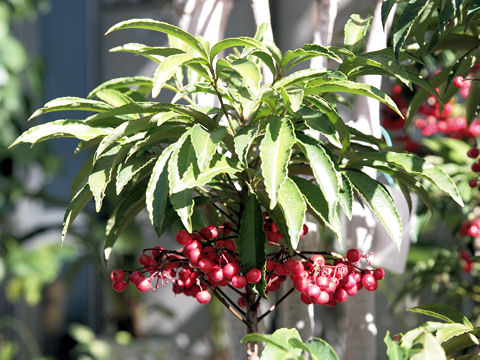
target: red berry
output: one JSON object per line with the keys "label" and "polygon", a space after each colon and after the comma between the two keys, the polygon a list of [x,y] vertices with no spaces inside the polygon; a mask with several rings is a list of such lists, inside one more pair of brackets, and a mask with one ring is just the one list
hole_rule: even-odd
{"label": "red berry", "polygon": [[246,303],[246,299],[242,296],[238,299],[237,303],[238,305],[239,306],[243,308],[245,308],[247,304]]}
{"label": "red berry", "polygon": [[151,289],[151,282],[149,278],[145,278],[136,284],[137,289],[142,292],[145,292]]}
{"label": "red berry", "polygon": [[335,293],[335,300],[338,302],[343,302],[347,300],[348,296],[347,291],[343,288],[339,288],[341,289],[337,289],[337,290]]}
{"label": "red berry", "polygon": [[470,158],[476,159],[479,155],[480,152],[478,148],[472,148],[467,152],[467,156]]}
{"label": "red berry", "polygon": [[357,249],[349,249],[346,254],[348,261],[352,262],[354,263],[359,261],[361,257],[361,254],[359,250]]}
{"label": "red berry", "polygon": [[319,289],[326,290],[324,289],[328,288],[329,283],[329,279],[325,276],[321,275],[316,278],[316,284],[321,288]]}
{"label": "red berry", "polygon": [[129,279],[133,284],[137,284],[142,280],[145,278],[137,271],[135,271],[130,274]]}
{"label": "red berry", "polygon": [[240,289],[245,287],[247,283],[247,281],[245,277],[241,275],[235,275],[234,277],[233,275],[231,282],[233,287]]}
{"label": "red berry", "polygon": [[226,264],[223,268],[223,272],[225,276],[229,277],[233,277],[233,276],[238,274],[240,270],[240,266],[235,262],[234,262]]}
{"label": "red berry", "polygon": [[328,293],[324,291],[321,291],[319,295],[315,300],[315,303],[319,305],[323,305],[328,303],[330,299],[330,297]]}
{"label": "red berry", "polygon": [[128,283],[122,280],[118,280],[120,281],[115,281],[112,283],[112,287],[114,291],[119,292],[123,292],[126,288],[127,284]]}
{"label": "red berry", "polygon": [[306,224],[304,224],[302,228],[302,231],[300,235],[300,238],[304,237],[308,232],[308,228]]}
{"label": "red berry", "polygon": [[472,171],[476,172],[480,172],[480,164],[478,163],[473,163],[471,167]]}
{"label": "red berry", "polygon": [[203,228],[199,231],[201,235],[202,235],[208,240],[216,238],[219,234],[219,232],[217,228],[213,225],[210,225]]}
{"label": "red berry", "polygon": [[198,265],[200,269],[201,270],[205,273],[206,273],[210,272],[214,265],[213,261],[208,258],[203,258],[199,260],[199,265]]}
{"label": "red berry", "polygon": [[362,283],[366,290],[370,291],[374,291],[378,287],[378,283],[373,274],[367,273],[362,276]]}
{"label": "red berry", "polygon": [[308,305],[313,303],[313,299],[307,294],[308,293],[302,292],[300,296],[301,301],[305,304]]}
{"label": "red berry", "polygon": [[469,179],[469,185],[472,189],[473,188],[477,187],[477,181],[475,179],[471,179],[470,181]]}
{"label": "red berry", "polygon": [[225,221],[219,227],[219,228],[222,232],[224,235],[228,235],[231,231],[233,228],[233,226],[231,222]]}
{"label": "red berry", "polygon": [[310,284],[307,289],[307,293],[311,298],[316,299],[320,294],[321,293],[321,289],[316,285]]}
{"label": "red berry", "polygon": [[300,277],[296,277],[292,279],[293,285],[295,289],[302,292],[306,290],[307,290],[308,285],[308,281],[306,278]]}
{"label": "red berry", "polygon": [[153,259],[153,258],[146,254],[141,254],[138,259],[139,263],[143,265],[144,266],[150,266],[158,263]]}
{"label": "red berry", "polygon": [[310,260],[316,265],[321,266],[325,265],[325,258],[320,254],[315,254],[310,257]]}
{"label": "red berry", "polygon": [[458,88],[462,88],[464,84],[464,78],[461,76],[456,76],[453,81],[453,85]]}
{"label": "red berry", "polygon": [[192,237],[186,230],[183,229],[179,231],[176,236],[176,240],[179,244],[184,246],[187,245],[193,240]]}
{"label": "red berry", "polygon": [[118,269],[114,269],[110,274],[110,277],[113,282],[117,282],[123,280],[124,276],[125,275],[123,270],[116,268]]}
{"label": "red berry", "polygon": [[198,292],[195,297],[199,303],[204,304],[208,303],[211,299],[211,295],[207,290],[203,290]]}
{"label": "red berry", "polygon": [[358,288],[356,284],[355,286],[347,288],[346,289],[347,294],[350,296],[355,296],[358,292],[359,289]]}
{"label": "red berry", "polygon": [[373,277],[374,276],[376,280],[382,280],[385,276],[385,270],[382,268],[376,268],[373,273]]}
{"label": "red berry", "polygon": [[224,278],[224,274],[222,268],[218,266],[214,266],[214,267],[209,274],[210,278],[215,281],[218,282],[222,281]]}
{"label": "red berry", "polygon": [[252,268],[250,271],[249,270],[245,276],[245,277],[248,283],[252,283],[253,284],[257,283],[261,280],[262,276],[262,272],[258,269],[256,268]]}

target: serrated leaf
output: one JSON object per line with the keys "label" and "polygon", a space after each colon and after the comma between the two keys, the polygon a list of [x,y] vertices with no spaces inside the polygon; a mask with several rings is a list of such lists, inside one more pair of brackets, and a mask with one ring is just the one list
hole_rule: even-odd
{"label": "serrated leaf", "polygon": [[89,126],[81,120],[57,120],[51,122],[32,127],[17,138],[10,146],[10,148],[20,143],[31,143],[32,146],[39,142],[54,138],[65,137],[72,137],[87,141],[99,137],[107,135],[111,132],[111,128]]}
{"label": "serrated leaf", "polygon": [[370,160],[371,159],[385,161],[399,167],[408,173],[420,176],[426,179],[448,194],[461,206],[463,206],[463,201],[455,184],[447,174],[440,168],[431,164],[425,160],[417,156],[412,154],[389,152],[372,152],[370,153],[364,152],[360,155]]}
{"label": "serrated leaf", "polygon": [[126,228],[140,211],[145,208],[145,192],[148,179],[144,179],[128,192],[125,197],[124,196],[115,208],[107,223],[106,230],[106,240],[104,248],[104,257],[105,261],[109,259],[111,252],[116,241]]}
{"label": "serrated leaf", "polygon": [[41,108],[37,110],[30,116],[29,120],[46,113],[57,111],[66,110],[78,110],[98,112],[102,112],[110,109],[113,107],[108,104],[102,101],[93,100],[89,99],[85,99],[77,97],[60,97],[62,98],[57,98],[48,102]]}
{"label": "serrated leaf", "polygon": [[261,270],[265,265],[266,259],[265,245],[267,240],[266,235],[263,229],[263,218],[261,209],[254,195],[250,195],[247,200],[242,215],[239,232],[238,245],[239,259],[241,264],[250,269],[254,267]]}
{"label": "serrated leaf", "polygon": [[390,332],[387,330],[384,340],[384,341],[387,346],[387,355],[389,360],[405,360],[407,359],[407,355],[405,349],[402,348],[398,343],[393,341],[390,337]]}
{"label": "serrated leaf", "polygon": [[165,59],[160,63],[155,72],[153,82],[152,97],[155,98],[159,95],[161,90],[169,79],[183,66],[185,62],[193,59],[196,55],[189,53],[183,53],[170,56]]}
{"label": "serrated leaf", "polygon": [[339,203],[348,219],[351,220],[352,216],[353,202],[353,191],[351,185],[349,181],[345,176],[344,174],[341,175],[342,179],[342,186],[339,193]]}
{"label": "serrated leaf", "polygon": [[92,191],[91,193],[88,183],[80,189],[70,201],[65,213],[63,222],[62,237],[62,243],[63,243],[69,228],[76,217],[80,212],[88,203],[93,197]]}
{"label": "serrated leaf", "polygon": [[438,304],[427,304],[408,309],[408,311],[418,313],[439,319],[449,323],[458,323],[467,326],[471,329],[473,329],[471,322],[461,313],[454,309],[446,305]]}
{"label": "serrated leaf", "polygon": [[248,162],[247,157],[249,149],[252,143],[257,135],[258,131],[258,123],[252,125],[248,125],[240,127],[235,136],[234,140],[234,144],[235,152],[241,162],[246,166]]}
{"label": "serrated leaf", "polygon": [[440,344],[451,339],[452,338],[463,334],[472,331],[472,328],[463,324],[444,324],[446,325],[438,329],[436,335],[435,334],[436,339]]}
{"label": "serrated leaf", "polygon": [[[139,173],[145,169],[150,169],[154,165],[155,159],[151,157],[151,155],[143,154],[140,156],[131,158],[126,160],[126,162],[119,164],[119,167],[117,168],[116,181],[116,194],[119,195],[128,183]],[[149,170],[145,171],[149,173]]]}
{"label": "serrated leaf", "polygon": [[154,20],[150,19],[131,19],[116,24],[109,29],[106,33],[106,35],[116,30],[132,28],[152,30],[162,32],[179,39],[187,44],[196,50],[201,54],[204,59],[208,59],[207,54],[203,46],[200,41],[195,38],[194,36],[178,27],[167,23]]}
{"label": "serrated leaf", "polygon": [[395,25],[393,38],[393,44],[395,55],[398,58],[400,50],[404,44],[406,39],[410,32],[418,16],[420,16],[428,3],[426,0],[410,0],[405,7],[399,17]]}
{"label": "serrated leaf", "polygon": [[330,143],[338,148],[342,148],[342,144],[340,143],[339,138],[336,131],[327,115],[322,112],[317,111],[309,107],[304,106],[295,114],[300,116],[305,123],[306,126],[311,129],[319,132],[328,139]]}
{"label": "serrated leaf", "polygon": [[[323,193],[319,187],[307,180],[296,176],[292,176],[292,179],[295,183],[302,194],[306,202],[309,206],[320,218],[326,225],[335,235],[340,241],[342,238],[342,234],[341,227],[337,226],[339,225],[336,220],[336,210],[334,214],[329,214],[328,202],[325,198]],[[331,219],[328,217],[331,216]]]}
{"label": "serrated leaf", "polygon": [[212,132],[210,133],[206,131],[198,124],[196,124],[190,129],[191,135],[191,139],[196,155],[198,163],[198,167],[201,169],[205,168],[212,158],[215,152],[218,145],[228,130],[224,127],[220,127]]}
{"label": "serrated leaf", "polygon": [[379,219],[399,249],[400,247],[402,236],[402,223],[397,209],[391,197],[381,184],[367,175],[363,173],[355,171],[347,170],[345,174],[349,181]]}
{"label": "serrated leaf", "polygon": [[149,218],[156,231],[158,231],[163,220],[167,208],[169,191],[168,186],[168,168],[167,163],[176,144],[172,144],[166,149],[161,154],[156,161],[151,173],[145,194],[146,208],[149,215]]}
{"label": "serrated leaf", "polygon": [[293,180],[287,177],[280,187],[278,193],[278,202],[283,213],[288,229],[289,238],[287,241],[289,248],[296,249],[299,241],[299,237],[302,231],[305,221],[306,205],[302,194]]}
{"label": "serrated leaf", "polygon": [[366,35],[372,18],[363,19],[357,14],[352,14],[346,24],[344,28],[344,43],[347,48],[354,49],[358,49]]}
{"label": "serrated leaf", "polygon": [[285,71],[303,62],[308,60],[319,56],[323,56],[338,63],[342,63],[342,60],[336,52],[331,50],[330,47],[327,47],[316,44],[305,44],[302,48],[293,50],[288,50],[285,54],[282,60],[281,68],[285,68],[284,72]]}
{"label": "serrated leaf", "polygon": [[290,103],[290,107],[293,112],[297,112],[300,108],[302,104],[303,100],[303,97],[304,93],[302,89],[291,89],[293,90],[286,91],[286,93],[289,99]]}
{"label": "serrated leaf", "polygon": [[341,181],[340,174],[336,171],[335,166],[319,141],[301,133],[297,133],[297,141],[296,143],[309,161],[309,165],[312,169],[315,178],[328,204],[328,222],[331,223],[333,214],[336,210],[339,197],[339,184]]}
{"label": "serrated leaf", "polygon": [[305,342],[306,347],[309,349],[309,353],[313,358],[313,360],[340,360],[337,354],[331,345],[324,340],[320,338],[315,337]]}
{"label": "serrated leaf", "polygon": [[260,151],[261,164],[261,168],[266,190],[270,198],[270,209],[274,208],[277,202],[277,194],[281,185],[285,180],[287,176],[287,168],[295,138],[291,121],[287,118],[271,117],[265,131],[265,135],[261,142],[259,147]]}

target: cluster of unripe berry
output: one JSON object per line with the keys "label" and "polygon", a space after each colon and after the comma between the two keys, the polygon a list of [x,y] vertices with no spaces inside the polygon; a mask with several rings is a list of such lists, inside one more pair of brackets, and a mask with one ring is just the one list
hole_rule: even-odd
{"label": "cluster of unripe berry", "polygon": [[[267,255],[265,269],[247,268],[240,263],[234,240],[237,236],[232,235],[232,223],[226,222],[219,226],[210,225],[191,234],[181,229],[176,235],[176,241],[184,247],[177,251],[168,250],[158,246],[152,249],[146,249],[138,259],[142,267],[134,271],[113,270],[110,275],[113,289],[118,292],[124,291],[130,281],[142,293],[171,281],[174,293],[195,297],[198,302],[204,304],[211,300],[212,294],[227,296],[220,288],[228,286],[238,297],[235,306],[241,308],[247,305],[246,288],[264,280],[265,294],[276,291],[286,279],[290,278],[294,289],[301,293],[301,300],[307,304],[326,304],[332,306],[354,295],[363,287],[370,291],[374,291],[385,274],[384,269],[360,269],[361,260],[368,262],[367,255],[362,255],[357,249],[350,249],[345,257],[328,253],[317,253],[297,251],[292,254],[284,247],[278,243],[282,237],[275,223],[265,214],[264,228],[270,245],[275,245],[281,250]],[[307,233],[308,229],[305,224],[302,235]]]}

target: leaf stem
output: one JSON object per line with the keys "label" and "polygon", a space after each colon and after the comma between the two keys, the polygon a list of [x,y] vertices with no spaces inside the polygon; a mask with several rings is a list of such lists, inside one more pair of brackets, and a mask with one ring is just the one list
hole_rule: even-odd
{"label": "leaf stem", "polygon": [[258,322],[260,322],[262,320],[277,308],[279,304],[285,300],[289,295],[293,293],[294,289],[293,286],[289,291],[282,296],[277,302],[268,309],[265,313],[258,317]]}

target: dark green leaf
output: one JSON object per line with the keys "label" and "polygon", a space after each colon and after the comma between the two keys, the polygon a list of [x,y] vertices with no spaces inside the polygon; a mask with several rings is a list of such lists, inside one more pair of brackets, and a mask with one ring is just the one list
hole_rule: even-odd
{"label": "dark green leaf", "polygon": [[438,304],[428,304],[415,307],[408,310],[408,311],[418,313],[440,319],[446,322],[451,323],[457,323],[465,325],[473,329],[473,327],[469,320],[461,313],[454,309],[446,305]]}
{"label": "dark green leaf", "polygon": [[75,195],[70,201],[64,216],[62,234],[62,244],[64,240],[70,226],[76,217],[80,212],[88,203],[92,198],[93,196],[88,184],[85,184]]}

